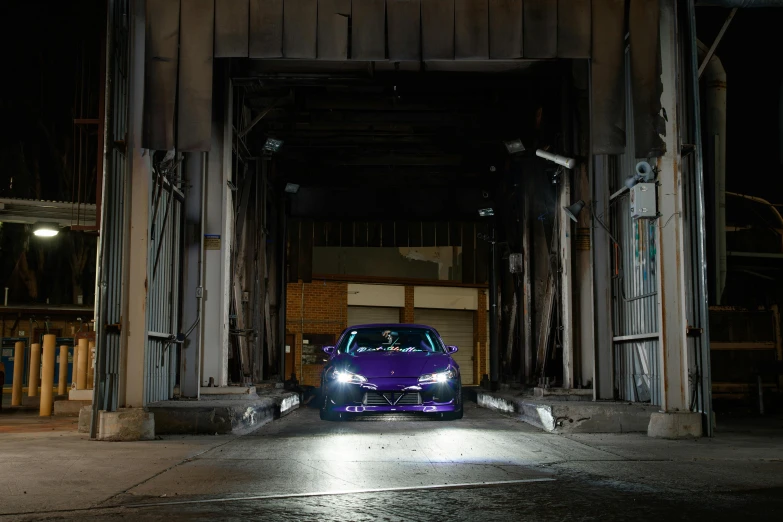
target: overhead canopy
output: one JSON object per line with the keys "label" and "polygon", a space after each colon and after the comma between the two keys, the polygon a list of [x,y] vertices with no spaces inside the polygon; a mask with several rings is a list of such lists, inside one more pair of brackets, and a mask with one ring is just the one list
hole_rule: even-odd
{"label": "overhead canopy", "polygon": [[[204,151],[210,149],[213,72],[213,58],[245,58],[271,60],[314,60],[337,62],[388,61],[393,62],[498,61],[593,58],[593,150],[597,153],[621,154],[625,148],[623,69],[626,28],[626,0],[147,0],[145,94],[143,147],[158,150]],[[658,74],[657,53],[644,49],[633,66],[634,87],[653,91],[640,93],[640,115],[655,111],[658,85],[650,80]],[[630,30],[639,32],[638,42],[657,41],[657,16],[645,23],[631,24]],[[656,10],[659,0],[633,0],[630,11]],[[654,131],[644,143],[654,142],[658,137]],[[655,112],[644,121],[653,121]]]}

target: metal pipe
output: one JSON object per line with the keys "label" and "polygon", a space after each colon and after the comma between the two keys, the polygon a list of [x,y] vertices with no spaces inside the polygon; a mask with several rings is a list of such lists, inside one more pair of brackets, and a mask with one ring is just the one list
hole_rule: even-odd
{"label": "metal pipe", "polygon": [[[696,205],[695,218],[698,236],[694,239],[696,246],[697,279],[700,292],[694,292],[694,303],[697,307],[698,321],[703,333],[696,344],[699,359],[701,407],[703,415],[703,433],[710,438],[713,434],[712,388],[709,331],[709,308],[707,278],[707,260],[703,165],[699,84],[698,72],[696,68],[698,58],[695,4],[690,0],[687,5],[688,37],[685,50],[690,47],[692,107],[690,116],[692,123],[694,144],[696,145],[693,178],[696,190]],[[783,5],[783,0],[778,0],[778,5]]]}
{"label": "metal pipe", "polygon": [[490,385],[492,390],[497,390],[499,386],[499,355],[498,332],[498,309],[497,305],[498,301],[497,283],[495,229],[494,222],[492,224],[492,239],[490,245],[490,265],[489,269],[490,279],[490,345],[489,349],[490,361]]}
{"label": "metal pipe", "polygon": [[702,62],[698,70],[698,76],[701,77],[708,63],[712,59],[713,55],[735,15],[738,8],[734,7],[731,11],[724,23],[713,43],[702,60]]}
{"label": "metal pipe", "polygon": [[280,383],[285,381],[285,355],[286,335],[285,331],[286,317],[286,291],[287,287],[286,280],[286,251],[287,239],[286,198],[283,196],[281,208],[279,214],[281,223],[278,229],[281,235],[278,239],[279,251],[279,270],[278,275],[280,287],[280,296],[278,304],[278,326],[279,360],[278,362]]}
{"label": "metal pipe", "polygon": [[[720,305],[727,274],[725,219],[726,133],[727,126],[726,121],[727,98],[726,85],[726,73],[721,61],[718,57],[714,56],[703,58],[704,62],[706,93],[706,121],[709,149],[712,153],[712,166],[714,187],[713,206],[715,212],[713,233],[715,238],[715,281],[713,289],[715,302]],[[698,54],[703,55],[708,52],[707,47],[697,40]]]}

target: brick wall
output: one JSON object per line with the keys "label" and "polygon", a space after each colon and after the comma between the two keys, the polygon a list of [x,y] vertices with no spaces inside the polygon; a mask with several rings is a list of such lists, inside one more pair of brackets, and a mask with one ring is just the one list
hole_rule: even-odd
{"label": "brick wall", "polygon": [[405,295],[404,308],[400,308],[400,322],[406,324],[411,324],[415,322],[414,299],[414,286],[406,286],[404,290],[405,290]]}
{"label": "brick wall", "polygon": [[478,352],[474,358],[474,380],[479,384],[484,374],[488,374],[487,361],[487,351],[489,343],[489,333],[487,327],[487,317],[488,313],[486,309],[487,305],[488,297],[485,290],[479,290],[478,295],[478,308],[474,316],[474,343],[480,343]]}
{"label": "brick wall", "polygon": [[295,335],[294,354],[294,370],[301,384],[315,386],[320,385],[321,364],[311,365],[302,365],[302,346],[303,334],[331,334],[337,337],[347,325],[347,283],[315,281],[311,283],[291,283],[287,285],[286,333]]}

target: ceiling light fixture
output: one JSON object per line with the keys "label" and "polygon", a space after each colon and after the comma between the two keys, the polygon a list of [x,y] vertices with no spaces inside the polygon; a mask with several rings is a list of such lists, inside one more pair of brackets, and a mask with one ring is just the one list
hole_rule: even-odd
{"label": "ceiling light fixture", "polygon": [[272,138],[267,138],[267,139],[263,147],[263,150],[268,153],[275,153],[279,151],[283,144],[283,141],[278,139]]}
{"label": "ceiling light fixture", "polygon": [[504,144],[509,154],[518,154],[523,152],[526,150],[521,140],[522,139],[513,139],[515,140],[504,141]]}
{"label": "ceiling light fixture", "polygon": [[494,216],[494,209],[492,208],[483,208],[485,209],[480,209],[479,208],[478,213],[480,217],[487,217]]}
{"label": "ceiling light fixture", "polygon": [[35,236],[39,237],[48,238],[58,235],[59,231],[59,226],[55,223],[36,223],[33,228],[33,232]]}
{"label": "ceiling light fixture", "polygon": [[298,193],[300,187],[298,184],[292,183],[286,183],[285,189],[284,189],[286,193],[293,194],[294,194]]}

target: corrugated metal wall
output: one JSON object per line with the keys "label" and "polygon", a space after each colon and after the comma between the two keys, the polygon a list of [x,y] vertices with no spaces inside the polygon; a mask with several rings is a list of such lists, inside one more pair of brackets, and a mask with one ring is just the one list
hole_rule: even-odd
{"label": "corrugated metal wall", "polygon": [[[108,325],[119,325],[122,321],[124,282],[124,258],[127,222],[125,202],[128,183],[128,161],[125,147],[121,145],[126,141],[128,124],[129,84],[128,72],[129,60],[129,0],[108,1],[108,32],[107,89],[107,102],[110,106],[106,137],[104,175],[99,253],[99,273],[97,278],[95,400],[93,410],[117,411],[118,403],[121,340],[120,329]],[[96,424],[91,426],[91,436],[95,436]]]}
{"label": "corrugated metal wall", "polygon": [[[631,217],[629,196],[627,191],[613,199],[610,218],[612,234],[619,244],[613,244],[612,262],[613,292],[613,339],[615,366],[615,388],[618,399],[639,402],[661,403],[659,323],[657,299],[658,276],[657,271],[657,227],[660,221],[643,219],[635,220]],[[610,181],[611,192],[615,193],[623,187],[625,179],[634,172],[638,159],[632,154],[635,150],[633,116],[633,100],[631,95],[630,58],[626,51],[626,104],[627,154],[618,157],[617,167]]]}
{"label": "corrugated metal wall", "polygon": [[[152,219],[150,230],[147,279],[148,283],[147,306],[147,339],[145,349],[145,369],[144,400],[145,404],[170,399],[173,395],[176,377],[178,345],[173,341],[179,331],[180,303],[182,195],[178,188],[160,179],[154,180],[150,201],[150,215]],[[162,177],[163,172],[157,174]]]}

